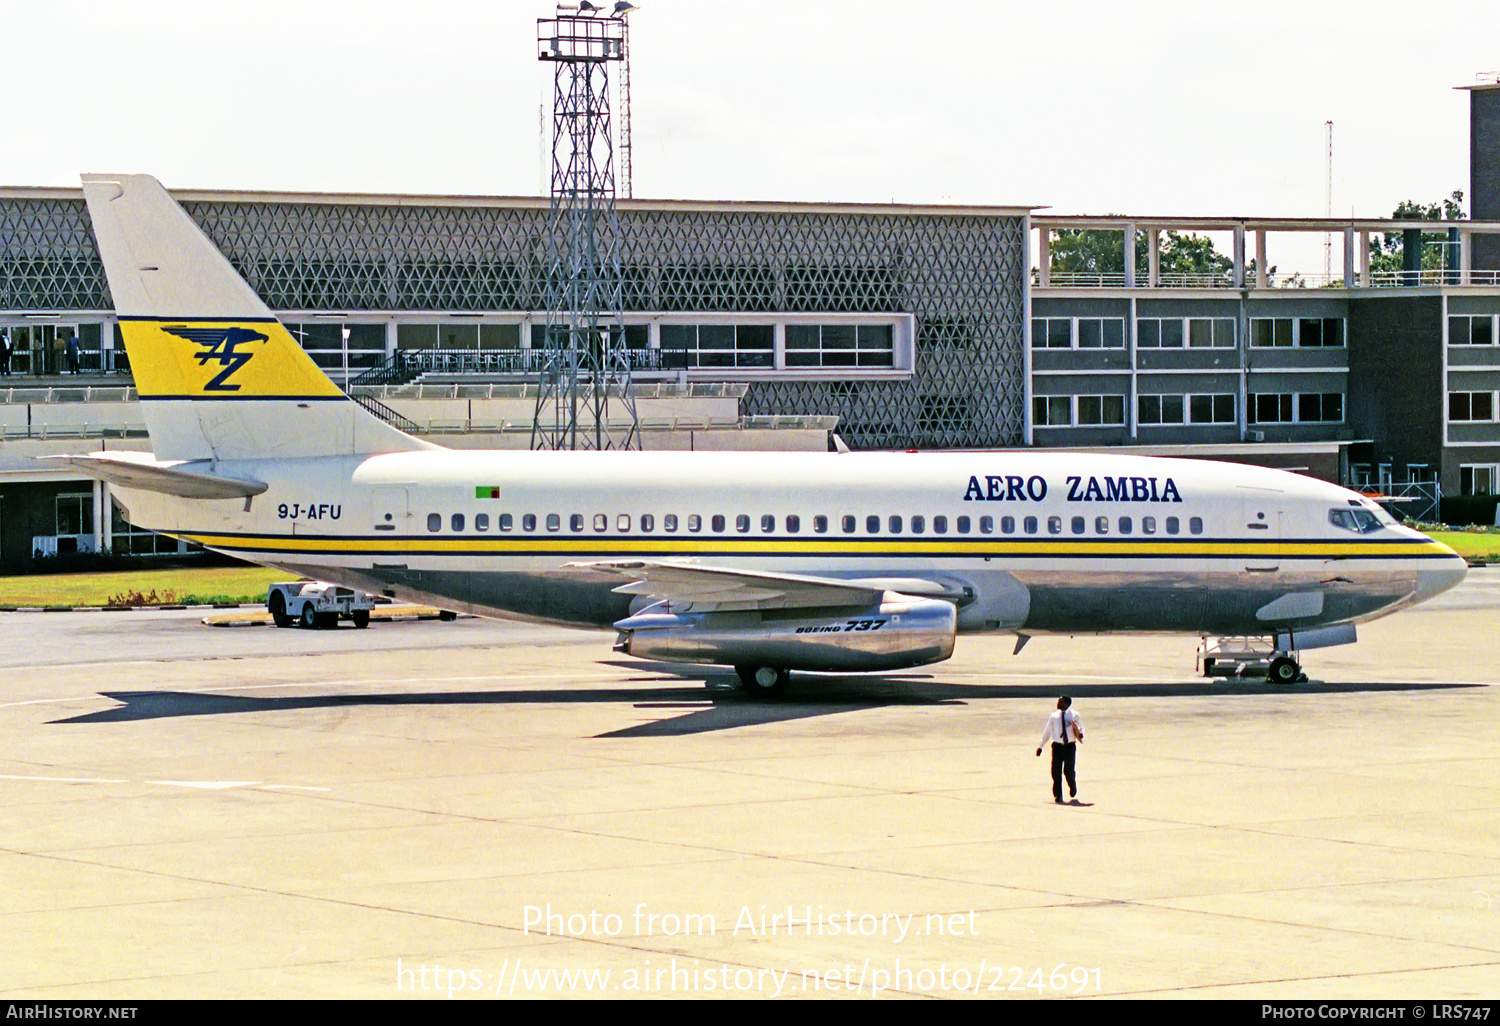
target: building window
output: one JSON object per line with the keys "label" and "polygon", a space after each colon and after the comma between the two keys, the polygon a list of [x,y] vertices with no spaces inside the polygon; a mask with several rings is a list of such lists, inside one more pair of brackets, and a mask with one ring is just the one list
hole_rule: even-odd
{"label": "building window", "polygon": [[1123,349],[1125,345],[1124,318],[1099,318],[1081,317],[1077,318],[1033,318],[1032,323],[1032,345],[1034,349],[1056,348],[1061,349],[1075,348],[1082,349]]}
{"label": "building window", "polygon": [[894,328],[889,324],[873,325],[833,324],[815,325],[793,324],[785,327],[785,364],[786,368],[895,368]]}
{"label": "building window", "polygon": [[1236,397],[1232,394],[1214,394],[1172,395],[1138,395],[1138,423],[1144,426],[1190,424],[1232,424],[1236,422]]}
{"label": "building window", "polygon": [[1235,399],[1234,394],[1200,394],[1188,396],[1189,422],[1195,424],[1232,424],[1236,422]]}
{"label": "building window", "polygon": [[1185,423],[1186,396],[1178,395],[1139,395],[1138,400],[1138,424],[1145,425],[1178,424]]}
{"label": "building window", "polygon": [[1500,466],[1491,465],[1464,465],[1460,467],[1461,493],[1465,495],[1492,495],[1500,493],[1496,483],[1500,480]]}
{"label": "building window", "polygon": [[1137,348],[1233,348],[1236,343],[1236,321],[1232,318],[1142,318],[1137,320]]}
{"label": "building window", "polygon": [[1495,392],[1450,392],[1449,397],[1449,422],[1495,422]]}
{"label": "building window", "polygon": [[775,365],[774,326],[767,324],[751,325],[663,324],[660,328],[660,345],[668,365],[692,368],[746,368],[773,369]]}
{"label": "building window", "polygon": [[1251,346],[1257,348],[1341,348],[1345,346],[1345,321],[1341,318],[1253,318],[1251,322]]}
{"label": "building window", "polygon": [[1253,424],[1282,424],[1341,423],[1344,419],[1344,397],[1342,393],[1255,393],[1250,396],[1249,410]]}
{"label": "building window", "polygon": [[1068,426],[1072,424],[1071,402],[1068,396],[1036,396],[1033,401],[1033,421],[1036,426]]}
{"label": "building window", "polygon": [[1125,424],[1124,397],[1119,395],[1105,395],[1101,396],[1077,396],[1078,426],[1116,426]]}
{"label": "building window", "polygon": [[[1060,396],[1036,396],[1033,401],[1033,422],[1035,426],[1048,427],[1065,426],[1120,426],[1125,424],[1125,401],[1122,395],[1089,395],[1076,397]],[[1076,420],[1074,414],[1075,398],[1076,402]]]}
{"label": "building window", "polygon": [[1448,341],[1450,346],[1490,346],[1495,344],[1496,335],[1493,316],[1488,315],[1453,315],[1448,318]]}

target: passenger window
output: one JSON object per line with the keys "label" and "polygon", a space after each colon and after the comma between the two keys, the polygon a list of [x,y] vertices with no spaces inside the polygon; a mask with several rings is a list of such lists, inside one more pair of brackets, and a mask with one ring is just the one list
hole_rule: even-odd
{"label": "passenger window", "polygon": [[653,515],[649,514],[643,514],[640,518],[640,528],[642,532],[647,533],[654,531],[655,525],[655,519]]}
{"label": "passenger window", "polygon": [[948,530],[948,522],[946,517],[939,516],[933,518],[933,531],[937,534],[946,534]]}
{"label": "passenger window", "polygon": [[822,515],[814,516],[814,529],[816,533],[823,534],[828,532],[829,526],[829,520],[827,516]]}
{"label": "passenger window", "polygon": [[442,518],[440,514],[433,513],[428,515],[427,522],[427,527],[430,532],[440,532],[442,528]]}
{"label": "passenger window", "polygon": [[629,515],[621,514],[617,516],[617,533],[629,533],[631,526],[631,519]]}
{"label": "passenger window", "polygon": [[[800,532],[800,517],[795,515],[789,515],[786,519],[786,529],[787,533],[794,534]],[[768,532],[774,530],[774,518],[765,518],[771,522],[768,527],[763,522],[763,531]]]}
{"label": "passenger window", "polygon": [[740,533],[747,533],[750,529],[750,519],[748,515],[737,515],[736,522],[736,530]]}
{"label": "passenger window", "polygon": [[1179,521],[1176,517],[1167,517],[1165,523],[1166,533],[1170,535],[1178,535],[1180,526]]}
{"label": "passenger window", "polygon": [[699,533],[702,529],[702,524],[701,515],[689,515],[687,523],[689,532],[694,533]]}
{"label": "passenger window", "polygon": [[1038,533],[1039,524],[1037,517],[1026,517],[1024,521],[1024,531],[1029,535]]}
{"label": "passenger window", "polygon": [[1110,522],[1108,516],[1098,516],[1095,521],[1095,533],[1101,535],[1106,535],[1110,533]]}
{"label": "passenger window", "polygon": [[665,531],[669,533],[675,533],[678,529],[678,517],[674,514],[669,514],[663,516],[663,526]]}
{"label": "passenger window", "polygon": [[574,532],[582,532],[584,529],[584,516],[581,514],[574,514],[570,516],[570,529]]}
{"label": "passenger window", "polygon": [[1203,534],[1204,528],[1204,523],[1201,517],[1192,517],[1189,522],[1190,533],[1194,535],[1199,535]]}
{"label": "passenger window", "polygon": [[534,533],[537,528],[537,517],[533,514],[527,514],[523,516],[523,531],[530,533]]}
{"label": "passenger window", "polygon": [[772,515],[762,515],[761,520],[761,529],[762,533],[773,533],[775,530],[775,517]]}
{"label": "passenger window", "polygon": [[980,533],[984,535],[989,535],[994,533],[994,518],[991,516],[981,516],[979,523]]}
{"label": "passenger window", "polygon": [[1062,518],[1059,516],[1053,516],[1048,518],[1048,530],[1049,534],[1060,535],[1063,529]]}
{"label": "passenger window", "polygon": [[724,533],[726,525],[726,518],[722,515],[714,515],[711,520],[711,530],[715,533]]}
{"label": "passenger window", "polygon": [[841,526],[844,533],[849,534],[855,533],[857,526],[857,519],[852,515],[846,515],[842,517]]}
{"label": "passenger window", "polygon": [[550,532],[556,532],[561,530],[561,519],[559,514],[549,514],[546,519],[546,529]]}
{"label": "passenger window", "polygon": [[1073,534],[1078,535],[1085,533],[1086,527],[1086,522],[1084,517],[1078,516],[1071,517],[1071,529]]}
{"label": "passenger window", "polygon": [[475,515],[474,522],[474,527],[477,532],[487,532],[489,529],[489,514],[480,513]]}
{"label": "passenger window", "polygon": [[463,532],[465,525],[465,516],[462,514],[453,514],[450,519],[451,527],[454,532]]}
{"label": "passenger window", "polygon": [[971,531],[971,522],[969,516],[961,516],[957,518],[956,523],[958,533],[968,535]]}
{"label": "passenger window", "polygon": [[1121,517],[1119,520],[1119,533],[1123,535],[1128,535],[1132,533],[1133,529],[1133,522],[1131,517]]}
{"label": "passenger window", "polygon": [[596,514],[593,519],[593,528],[595,532],[604,532],[608,530],[608,519],[606,514]]}
{"label": "passenger window", "polygon": [[1147,516],[1142,518],[1142,532],[1147,535],[1154,535],[1156,532],[1156,522],[1155,517]]}
{"label": "passenger window", "polygon": [[901,534],[903,526],[903,518],[898,515],[888,517],[888,531],[892,534]]}
{"label": "passenger window", "polygon": [[1016,522],[1014,517],[1010,516],[1001,517],[1000,525],[1002,534],[1010,535],[1015,533]]}
{"label": "passenger window", "polygon": [[925,532],[925,518],[919,515],[911,517],[911,529],[913,534],[921,534]]}
{"label": "passenger window", "polygon": [[866,532],[870,534],[878,534],[880,531],[880,521],[878,516],[871,515],[866,517]]}
{"label": "passenger window", "polygon": [[508,513],[500,515],[498,519],[498,527],[501,532],[509,532],[513,530],[513,515]]}

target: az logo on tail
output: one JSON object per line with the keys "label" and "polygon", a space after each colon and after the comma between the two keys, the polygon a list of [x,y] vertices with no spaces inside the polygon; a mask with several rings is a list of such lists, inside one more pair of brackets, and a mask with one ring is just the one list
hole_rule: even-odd
{"label": "az logo on tail", "polygon": [[268,341],[268,336],[254,330],[240,327],[194,328],[183,326],[162,327],[166,333],[194,342],[205,349],[193,355],[203,367],[213,360],[225,369],[203,386],[203,391],[232,392],[240,390],[240,385],[227,383],[228,379],[252,359],[255,354],[248,352],[236,352],[236,347],[247,343]]}

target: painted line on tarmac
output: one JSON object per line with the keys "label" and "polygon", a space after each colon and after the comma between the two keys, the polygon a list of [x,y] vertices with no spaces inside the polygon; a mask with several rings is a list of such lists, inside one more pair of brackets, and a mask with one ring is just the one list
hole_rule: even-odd
{"label": "painted line on tarmac", "polygon": [[210,791],[253,788],[258,790],[275,791],[290,790],[314,792],[329,792],[331,788],[301,785],[267,784],[255,780],[241,781],[193,781],[149,780],[139,781],[123,778],[77,778],[0,774],[0,780],[72,784],[99,784],[116,785],[142,783],[148,785]]}
{"label": "painted line on tarmac", "polygon": [[6,780],[36,782],[49,782],[79,784],[126,784],[132,782],[126,779],[104,778],[70,778],[0,774],[0,780]]}

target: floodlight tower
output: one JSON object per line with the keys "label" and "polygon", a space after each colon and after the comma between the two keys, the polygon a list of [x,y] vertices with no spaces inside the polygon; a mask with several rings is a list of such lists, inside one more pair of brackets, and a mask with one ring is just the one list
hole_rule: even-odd
{"label": "floodlight tower", "polygon": [[613,13],[622,23],[622,44],[623,54],[620,77],[620,146],[621,166],[620,183],[623,197],[630,200],[633,196],[633,154],[632,133],[630,40],[628,15],[639,8],[625,0],[620,0],[614,5]]}
{"label": "floodlight tower", "polygon": [[624,58],[624,13],[607,14],[587,0],[575,5],[558,5],[555,17],[538,20],[538,58],[555,66],[550,213],[544,248],[546,320],[531,443],[532,449],[588,449],[639,448],[639,435],[624,328],[620,229],[616,206],[609,95],[609,65]]}

